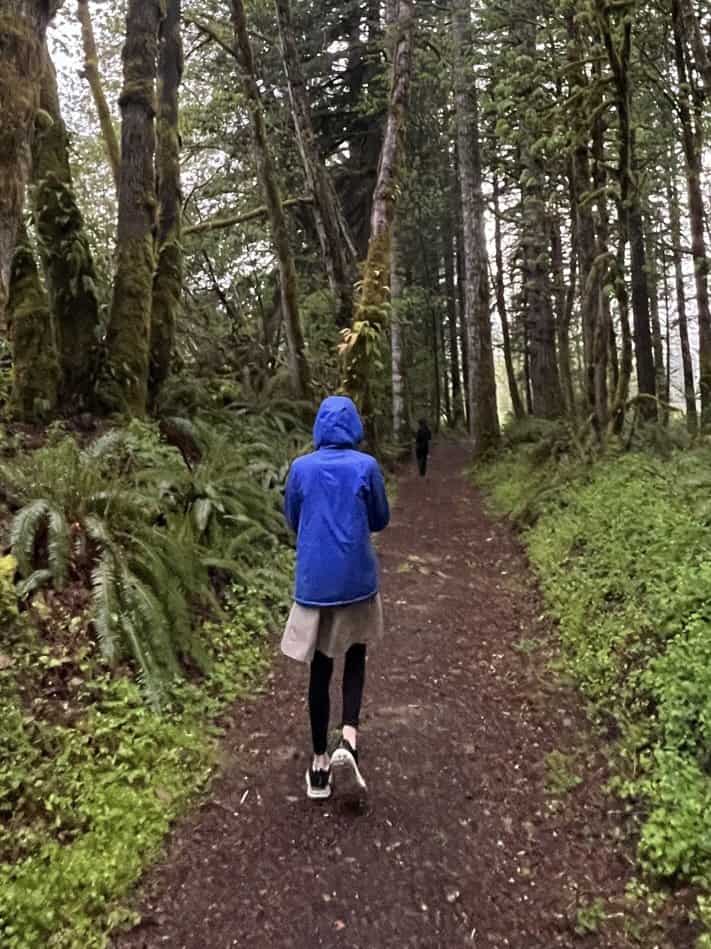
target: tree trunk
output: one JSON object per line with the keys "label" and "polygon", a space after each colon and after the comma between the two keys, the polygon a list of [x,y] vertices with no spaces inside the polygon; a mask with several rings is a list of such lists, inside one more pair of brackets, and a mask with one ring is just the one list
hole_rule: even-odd
{"label": "tree trunk", "polygon": [[670,212],[670,227],[675,276],[678,326],[680,341],[687,427],[691,435],[696,435],[698,431],[698,421],[693,364],[689,339],[682,251],[681,246],[681,234],[679,200],[676,184],[673,154],[669,167],[668,197]]}
{"label": "tree trunk", "polygon": [[47,296],[42,286],[31,244],[25,226],[21,223],[18,231],[16,247],[12,265],[8,309],[8,327],[13,352],[13,380],[10,408],[11,416],[25,422],[37,422],[48,417],[56,409],[60,374],[54,326]]}
{"label": "tree trunk", "polygon": [[268,209],[273,241],[278,260],[284,320],[289,356],[290,385],[295,398],[308,399],[311,395],[311,375],[305,351],[304,337],[298,307],[296,269],[290,243],[288,228],[268,141],[252,50],[249,38],[243,0],[232,0],[232,17],[235,39],[235,52],[241,69],[244,91],[248,102],[257,173]]}
{"label": "tree trunk", "polygon": [[391,335],[392,397],[393,434],[395,442],[399,444],[404,440],[404,405],[402,363],[401,321],[400,316],[404,286],[404,278],[396,223],[394,221],[391,248],[391,275],[390,279],[391,293],[391,317],[390,321]]}
{"label": "tree trunk", "polygon": [[381,348],[391,266],[391,234],[397,199],[399,175],[403,152],[406,117],[413,63],[415,17],[413,0],[400,0],[397,20],[393,26],[394,36],[392,69],[387,120],[380,156],[373,201],[368,252],[352,327],[344,332],[342,350],[346,360],[345,387],[360,404],[371,439],[375,436],[370,374],[373,370],[373,354]]}
{"label": "tree trunk", "polygon": [[[620,231],[625,244],[629,239],[631,254],[632,307],[634,326],[634,344],[641,417],[648,419],[656,418],[656,386],[650,322],[649,296],[646,272],[646,254],[643,234],[641,201],[635,163],[635,140],[632,111],[631,70],[632,31],[633,19],[625,8],[620,8],[621,24],[611,23],[612,8],[603,0],[595,0],[602,34],[614,82],[616,107],[619,125],[619,159],[618,166]],[[624,274],[624,253],[622,263]]]}
{"label": "tree trunk", "polygon": [[465,307],[469,344],[470,402],[469,411],[475,453],[481,454],[497,444],[500,434],[489,306],[489,286],[481,168],[477,93],[474,80],[467,68],[466,57],[471,46],[471,11],[469,0],[452,0],[452,31],[454,58],[455,109],[457,133],[459,172],[462,202],[464,249]]}
{"label": "tree trunk", "polygon": [[124,82],[120,103],[122,119],[121,163],[117,240],[117,261],[110,318],[107,336],[107,364],[101,386],[100,397],[107,409],[140,416],[146,412],[150,355],[150,330],[155,259],[153,234],[155,225],[156,197],[154,165],[155,151],[155,91],[159,30],[162,18],[162,0],[128,0],[125,41],[123,52]]}
{"label": "tree trunk", "polygon": [[0,332],[6,327],[6,309],[9,296],[11,271],[17,234],[21,219],[26,190],[31,171],[31,143],[39,101],[42,72],[42,52],[47,25],[56,5],[45,0],[0,0],[0,134]]}
{"label": "tree trunk", "polygon": [[34,217],[57,338],[61,370],[60,399],[63,411],[83,412],[93,404],[97,368],[100,318],[96,284],[97,277],[89,242],[74,192],[69,158],[68,137],[60,109],[55,69],[45,45],[43,53],[44,66],[41,87],[40,106],[52,121],[36,131],[33,147],[33,166],[31,195]]}
{"label": "tree trunk", "polygon": [[655,244],[651,226],[648,219],[645,239],[651,261],[647,269],[647,274],[650,297],[650,310],[655,373],[655,383],[657,396],[660,401],[658,408],[658,420],[666,424],[668,420],[668,394],[666,390],[666,375],[664,355],[664,342],[662,334],[659,306],[659,284],[657,262],[657,255],[659,251]]}
{"label": "tree trunk", "polygon": [[[462,212],[461,200],[457,200],[457,210],[455,240],[455,250],[457,305],[458,333],[461,351],[463,390],[464,388],[464,405],[465,423],[467,430],[471,431],[470,407],[471,403],[470,388],[470,380],[469,339],[467,330],[464,252],[463,226],[461,218]],[[461,193],[458,170],[456,175],[457,191]],[[455,158],[458,153],[455,142]]]}
{"label": "tree trunk", "polygon": [[693,257],[699,330],[699,356],[701,407],[700,427],[702,432],[711,432],[711,311],[708,286],[709,263],[706,252],[705,239],[705,215],[701,185],[703,142],[703,122],[697,121],[695,129],[689,102],[689,80],[686,62],[685,38],[679,0],[672,0],[673,26],[675,57],[679,86],[677,105],[682,128],[682,137],[686,167],[691,237],[691,248]]}
{"label": "tree trunk", "polygon": [[84,65],[83,74],[89,85],[97,112],[107,157],[118,194],[120,179],[120,147],[109,106],[105,96],[99,70],[98,56],[89,4],[89,0],[77,0],[77,16],[80,24],[84,56]]}
{"label": "tree trunk", "polygon": [[[686,35],[689,39],[692,47],[696,66],[703,79],[706,95],[711,97],[711,60],[693,4],[693,0],[680,0],[680,12],[683,18],[683,24]],[[679,14],[674,14],[676,19]]]}
{"label": "tree trunk", "polygon": [[613,431],[618,434],[622,431],[625,409],[629,394],[630,379],[632,374],[633,350],[629,321],[629,301],[625,273],[625,255],[627,240],[624,229],[621,225],[618,240],[615,267],[615,288],[618,305],[621,334],[621,355],[617,388],[613,402],[610,423]]}
{"label": "tree trunk", "polygon": [[[575,410],[575,403],[571,370],[570,366],[568,310],[564,271],[563,249],[560,219],[556,216],[551,222],[551,260],[553,280],[553,295],[555,306],[555,323],[557,334],[558,363],[560,375],[561,388],[566,414],[572,416]],[[574,270],[571,266],[571,280],[574,276]]]}
{"label": "tree trunk", "polygon": [[456,295],[454,249],[453,244],[452,223],[451,216],[447,222],[443,237],[443,257],[447,314],[447,322],[450,350],[450,372],[452,383],[452,426],[457,427],[461,424],[463,415],[461,378],[460,373],[459,348],[457,322],[457,302]]}
{"label": "tree trunk", "polygon": [[[551,304],[548,275],[549,242],[548,217],[545,199],[547,185],[544,164],[535,147],[539,129],[528,120],[532,110],[525,109],[521,121],[521,147],[523,206],[522,247],[524,256],[523,269],[526,286],[526,319],[528,327],[531,389],[534,415],[546,418],[554,418],[560,415],[563,407],[555,344],[556,336],[555,320]],[[515,27],[515,40],[522,56],[534,64],[537,54],[537,26],[535,13],[522,10]]]}
{"label": "tree trunk", "polygon": [[183,49],[181,33],[181,0],[168,0],[165,19],[161,25],[158,67],[158,99],[156,175],[159,213],[157,233],[158,261],[153,287],[151,322],[149,390],[151,401],[155,400],[169,374],[175,334],[175,324],[180,312],[183,280],[182,219],[182,204],[179,119],[179,91],[183,68]]}
{"label": "tree trunk", "polygon": [[290,0],[275,0],[283,64],[287,77],[291,107],[297,142],[304,169],[308,195],[312,199],[315,223],[329,285],[337,304],[337,324],[340,330],[350,325],[352,314],[353,290],[356,277],[356,252],[332,182],[319,152],[315,137],[308,95],[293,27]]}
{"label": "tree trunk", "polygon": [[505,282],[501,220],[499,202],[499,178],[495,176],[493,193],[495,233],[496,294],[497,310],[502,330],[504,358],[508,386],[514,418],[518,420],[522,419],[525,413],[518,386],[513,359],[509,324],[505,294]]}

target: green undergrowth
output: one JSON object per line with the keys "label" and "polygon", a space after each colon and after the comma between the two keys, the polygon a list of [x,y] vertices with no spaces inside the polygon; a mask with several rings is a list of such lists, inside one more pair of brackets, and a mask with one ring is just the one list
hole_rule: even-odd
{"label": "green undergrowth", "polygon": [[61,424],[28,445],[15,438],[0,443],[0,530],[7,555],[0,559],[0,878],[0,946],[4,949],[93,949],[107,945],[109,931],[133,918],[124,904],[143,870],[157,855],[170,824],[205,786],[216,766],[220,718],[234,700],[257,692],[266,667],[268,635],[282,625],[290,594],[293,557],[280,509],[288,464],[309,439],[302,415],[287,407],[234,404],[193,419],[175,416],[77,435]]}
{"label": "green undergrowth", "polygon": [[[255,694],[266,665],[267,632],[281,621],[287,590],[280,578],[291,566],[291,552],[283,548],[270,565],[254,571],[248,588],[234,582],[226,595],[225,618],[204,628],[209,670],[202,678],[174,683],[169,704],[159,712],[146,703],[139,685],[123,670],[111,670],[97,648],[76,634],[71,613],[55,614],[55,632],[64,634],[47,643],[30,624],[12,614],[13,633],[0,658],[0,855],[0,944],[5,949],[90,949],[107,945],[107,931],[133,919],[122,903],[148,863],[156,857],[172,820],[178,816],[206,783],[215,769],[219,716],[235,698]],[[4,624],[14,608],[6,559],[3,590]]]}
{"label": "green undergrowth", "polygon": [[711,451],[706,447],[670,453],[665,459],[646,451],[624,452],[587,464],[573,450],[553,460],[533,444],[519,443],[477,473],[477,479],[488,491],[497,510],[514,516],[520,525],[550,611],[558,622],[561,648],[560,669],[584,691],[595,719],[617,737],[612,788],[630,803],[640,820],[638,854],[641,867],[651,878],[673,884],[692,883],[701,893],[697,913],[707,932],[697,944],[704,949],[711,947],[711,871],[711,544]]}

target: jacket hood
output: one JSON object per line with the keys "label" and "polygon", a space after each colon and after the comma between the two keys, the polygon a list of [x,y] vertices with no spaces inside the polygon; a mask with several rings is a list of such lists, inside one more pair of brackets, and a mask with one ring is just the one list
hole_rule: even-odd
{"label": "jacket hood", "polygon": [[364,434],[363,426],[356,406],[350,398],[337,396],[332,396],[324,400],[319,409],[313,431],[314,444],[316,449],[327,447],[352,448],[356,446],[363,440]]}

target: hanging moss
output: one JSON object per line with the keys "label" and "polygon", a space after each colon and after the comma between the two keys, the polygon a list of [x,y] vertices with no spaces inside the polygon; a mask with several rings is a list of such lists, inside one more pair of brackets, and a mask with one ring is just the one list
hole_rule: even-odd
{"label": "hanging moss", "polygon": [[41,97],[40,122],[36,121],[36,129],[33,147],[33,175],[32,204],[49,294],[49,300],[55,322],[62,373],[61,403],[64,410],[82,411],[91,405],[97,366],[99,315],[95,268],[81,213],[74,193],[68,154],[67,133],[61,116],[54,67],[45,49]]}
{"label": "hanging moss", "polygon": [[102,372],[99,390],[100,403],[107,411],[140,416],[146,412],[148,385],[147,369],[149,357],[151,314],[151,299],[155,259],[152,236],[122,241],[117,250],[117,266],[107,343],[108,356]]}
{"label": "hanging moss", "polygon": [[23,228],[13,258],[8,309],[8,320],[13,352],[13,385],[10,406],[12,416],[24,422],[43,421],[56,408],[60,373],[54,328],[46,293],[42,286],[31,245]]}

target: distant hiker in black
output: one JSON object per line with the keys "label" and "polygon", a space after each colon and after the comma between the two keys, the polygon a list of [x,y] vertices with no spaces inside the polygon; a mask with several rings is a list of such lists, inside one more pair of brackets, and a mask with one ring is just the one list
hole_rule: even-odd
{"label": "distant hiker in black", "polygon": [[426,473],[430,444],[432,435],[425,419],[419,419],[419,427],[416,434],[416,441],[415,452],[418,464],[420,475],[424,477]]}

